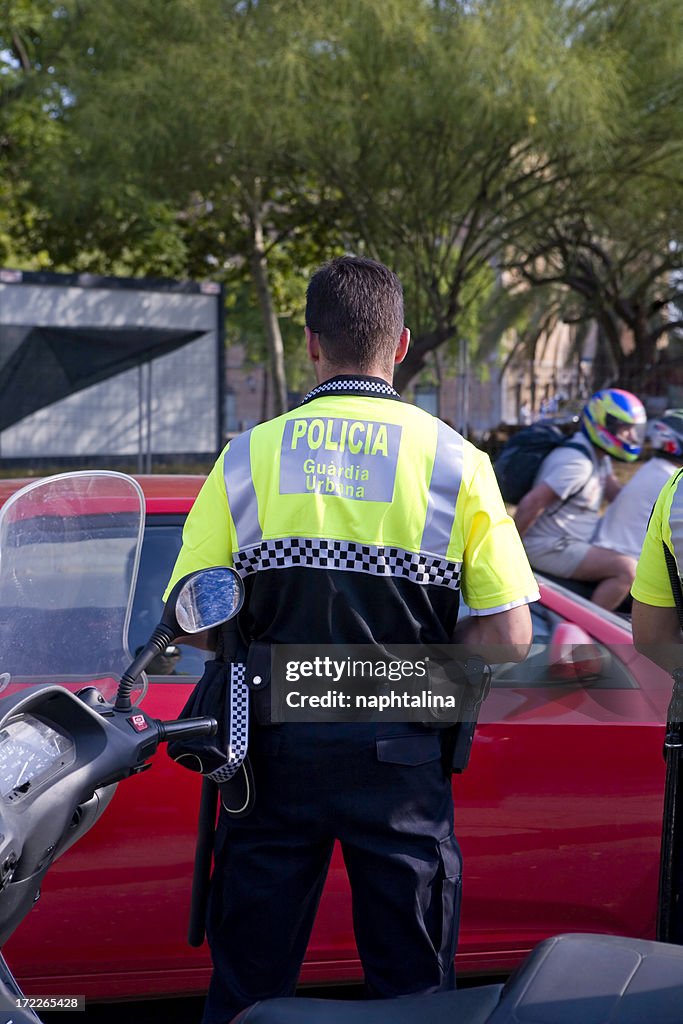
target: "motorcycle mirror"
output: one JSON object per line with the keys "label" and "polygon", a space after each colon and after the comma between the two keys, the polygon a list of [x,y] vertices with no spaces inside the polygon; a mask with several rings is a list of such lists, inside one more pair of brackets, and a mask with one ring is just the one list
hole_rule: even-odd
{"label": "motorcycle mirror", "polygon": [[127,711],[131,706],[130,695],[138,678],[156,656],[166,649],[174,640],[206,631],[228,621],[238,613],[244,601],[244,584],[235,570],[229,567],[213,567],[192,572],[180,579],[169,594],[162,617],[149,640],[138,654],[121,678],[114,707],[118,710]]}
{"label": "motorcycle mirror", "polygon": [[185,576],[173,587],[165,606],[161,623],[173,631],[173,638],[200,633],[229,620],[237,614],[244,600],[244,587],[241,579],[233,568],[216,567],[196,571]]}

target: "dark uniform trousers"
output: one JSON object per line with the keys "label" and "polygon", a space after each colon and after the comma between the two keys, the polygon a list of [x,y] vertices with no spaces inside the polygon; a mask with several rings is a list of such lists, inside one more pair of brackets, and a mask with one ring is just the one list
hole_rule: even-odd
{"label": "dark uniform trousers", "polygon": [[347,724],[317,723],[256,727],[249,742],[256,783],[256,804],[252,814],[240,819],[220,819],[206,928],[214,966],[202,1024],[226,1024],[239,1010],[260,999],[293,994],[336,839],[340,841],[352,891],[352,909],[356,942],[370,993],[379,997],[433,992],[454,987],[454,959],[460,910],[461,856],[453,830],[453,806],[450,780],[442,765],[439,733],[414,725],[359,723]]}

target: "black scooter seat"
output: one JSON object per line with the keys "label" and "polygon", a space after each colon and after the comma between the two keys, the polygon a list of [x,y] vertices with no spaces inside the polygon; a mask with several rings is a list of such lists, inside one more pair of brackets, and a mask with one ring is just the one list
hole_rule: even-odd
{"label": "black scooter seat", "polygon": [[256,1003],[234,1018],[232,1024],[683,1024],[683,947],[663,943],[619,937],[584,934],[564,934],[540,943],[504,986],[494,985],[449,992],[367,1002],[295,998],[275,999]]}
{"label": "black scooter seat", "polygon": [[331,1000],[315,998],[281,998],[255,1003],[233,1018],[232,1024],[457,1024],[485,1024],[498,1003],[503,985],[491,985],[429,995],[406,996],[394,999],[358,1000]]}

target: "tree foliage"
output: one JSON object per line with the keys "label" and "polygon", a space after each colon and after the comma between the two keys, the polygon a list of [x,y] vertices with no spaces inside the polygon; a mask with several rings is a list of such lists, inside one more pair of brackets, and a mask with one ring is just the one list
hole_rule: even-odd
{"label": "tree foliage", "polygon": [[562,317],[569,322],[596,321],[619,382],[636,390],[642,387],[664,336],[676,337],[682,325],[676,307],[682,305],[681,288],[683,221],[683,9],[679,3],[658,0],[646,6],[625,0],[619,3],[592,4],[582,23],[581,45],[594,50],[601,46],[618,56],[623,95],[618,118],[613,127],[611,144],[598,164],[586,163],[580,150],[567,149],[560,157],[566,169],[566,186],[551,195],[545,222],[520,238],[508,263],[532,286],[564,289]]}
{"label": "tree foliage", "polygon": [[[598,52],[587,58],[567,43],[567,14],[563,3],[489,2],[466,4],[391,4],[388,17],[383,6],[370,3],[341,6],[337,41],[321,55],[319,112],[309,148],[321,163],[319,174],[340,189],[356,235],[367,250],[397,267],[406,283],[415,338],[411,352],[397,375],[403,384],[424,365],[428,353],[458,335],[464,315],[472,316],[472,306],[481,305],[503,247],[541,217],[562,173],[554,154],[568,132],[590,158],[607,145],[620,94],[612,56]],[[334,138],[335,146],[324,146],[324,134]]]}
{"label": "tree foliage", "polygon": [[[510,266],[568,319],[596,318],[622,370],[651,361],[679,290],[681,177],[683,16],[679,0],[467,0],[271,0],[165,0],[6,0],[0,25],[5,56],[0,114],[0,189],[6,200],[0,231],[4,260],[83,270],[219,278],[229,285],[235,331],[257,354],[268,350],[281,407],[286,401],[285,363],[300,376],[294,355],[308,275],[319,262],[344,250],[369,254],[392,265],[403,278],[414,344],[396,379],[401,387],[438,352],[447,353],[486,334],[490,298],[504,266]],[[623,325],[627,325],[637,358],[625,352]]]}

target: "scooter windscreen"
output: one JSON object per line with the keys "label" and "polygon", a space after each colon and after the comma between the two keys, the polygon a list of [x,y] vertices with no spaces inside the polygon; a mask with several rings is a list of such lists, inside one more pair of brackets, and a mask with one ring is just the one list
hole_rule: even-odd
{"label": "scooter windscreen", "polygon": [[[63,684],[74,690],[94,682],[107,700],[115,698],[118,679],[132,659],[127,638],[144,525],[144,497],[137,482],[123,474],[106,471],[66,473],[29,484],[10,498],[0,511],[0,691],[4,695],[34,684]],[[142,698],[146,681],[143,676],[132,693],[134,703]]]}

